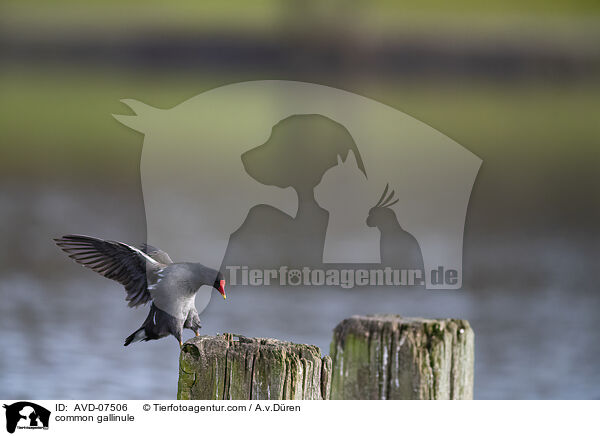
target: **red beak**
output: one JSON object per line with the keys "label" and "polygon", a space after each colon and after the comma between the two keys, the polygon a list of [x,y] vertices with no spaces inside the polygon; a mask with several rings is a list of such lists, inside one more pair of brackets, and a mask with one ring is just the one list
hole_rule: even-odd
{"label": "red beak", "polygon": [[219,285],[218,291],[220,292],[224,299],[226,299],[225,288],[226,281],[224,280],[220,280]]}

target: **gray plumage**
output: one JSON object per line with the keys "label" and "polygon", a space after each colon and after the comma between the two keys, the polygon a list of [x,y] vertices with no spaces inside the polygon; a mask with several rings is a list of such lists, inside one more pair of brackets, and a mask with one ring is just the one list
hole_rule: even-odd
{"label": "gray plumage", "polygon": [[184,328],[192,329],[197,335],[200,327],[200,320],[194,303],[196,294],[202,285],[214,287],[225,297],[223,276],[220,272],[197,263],[174,263],[166,252],[146,244],[138,248],[116,241],[109,241],[82,235],[67,235],[54,240],[58,246],[77,262],[123,285],[127,293],[126,298],[130,307],[135,307],[152,301],[149,314],[142,326],[125,340],[125,345],[142,340],[147,341],[173,335],[182,343],[181,337]]}
{"label": "gray plumage", "polygon": [[165,264],[172,264],[173,262],[170,257],[167,253],[161,250],[146,243],[142,243],[140,247],[141,250],[152,258],[160,263]]}

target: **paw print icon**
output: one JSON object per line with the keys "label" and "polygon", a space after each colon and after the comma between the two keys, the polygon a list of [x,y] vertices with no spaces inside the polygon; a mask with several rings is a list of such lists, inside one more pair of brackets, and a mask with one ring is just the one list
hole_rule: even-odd
{"label": "paw print icon", "polygon": [[297,286],[297,285],[301,284],[302,280],[301,274],[299,270],[289,270],[287,274],[287,283],[293,286]]}

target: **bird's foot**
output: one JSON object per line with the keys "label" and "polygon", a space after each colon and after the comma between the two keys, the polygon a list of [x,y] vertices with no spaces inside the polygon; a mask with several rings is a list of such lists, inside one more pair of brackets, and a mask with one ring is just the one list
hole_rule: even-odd
{"label": "bird's foot", "polygon": [[183,346],[183,342],[181,341],[179,341],[180,348],[184,347]]}
{"label": "bird's foot", "polygon": [[196,331],[195,334],[196,337],[200,336],[199,331]]}

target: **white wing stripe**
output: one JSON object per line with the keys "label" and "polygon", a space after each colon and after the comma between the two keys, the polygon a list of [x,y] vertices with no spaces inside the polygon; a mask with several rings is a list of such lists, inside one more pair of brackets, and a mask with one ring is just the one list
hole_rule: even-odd
{"label": "white wing stripe", "polygon": [[159,265],[160,264],[142,251],[134,247],[124,243],[120,243],[123,245],[127,247],[145,258],[146,260],[152,264],[157,265]]}

